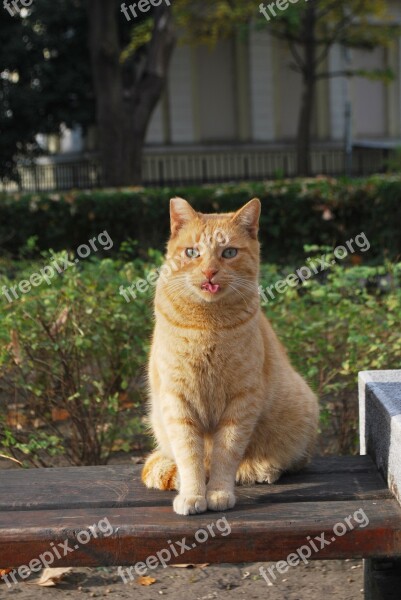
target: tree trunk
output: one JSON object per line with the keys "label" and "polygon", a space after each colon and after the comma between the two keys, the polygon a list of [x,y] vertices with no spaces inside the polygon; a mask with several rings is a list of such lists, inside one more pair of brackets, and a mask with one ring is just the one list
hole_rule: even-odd
{"label": "tree trunk", "polygon": [[100,157],[104,186],[124,186],[141,184],[142,153],[147,129],[152,113],[160,98],[166,81],[169,63],[176,40],[173,28],[171,7],[163,6],[153,10],[154,26],[152,38],[145,51],[145,60],[136,62],[132,60],[128,66],[131,70],[127,79],[120,61],[121,49],[118,27],[119,3],[115,0],[88,0],[88,10],[90,31],[89,40],[96,104],[96,112]]}
{"label": "tree trunk", "polygon": [[120,55],[120,48],[116,14],[117,4],[112,0],[88,0],[89,41],[94,89],[96,100],[96,115],[98,134],[98,142],[103,179],[103,183],[109,186],[118,185],[122,180],[121,171],[123,167],[123,158],[122,154],[124,145],[122,78],[122,73],[119,59]]}
{"label": "tree trunk", "polygon": [[132,115],[133,131],[130,148],[134,169],[133,174],[135,184],[141,181],[141,171],[142,151],[150,119],[155,108],[162,95],[167,79],[168,70],[171,58],[176,42],[176,35],[174,30],[172,8],[164,4],[154,10],[154,26],[152,39],[149,45],[144,69],[140,78],[131,89],[131,99],[127,107],[128,112]]}
{"label": "tree trunk", "polygon": [[316,87],[314,78],[304,78],[298,129],[297,138],[297,171],[299,176],[309,176],[311,173],[311,135],[313,115]]}
{"label": "tree trunk", "polygon": [[303,20],[303,37],[305,41],[304,48],[304,66],[302,71],[303,81],[303,85],[300,111],[299,116],[297,139],[297,167],[298,175],[303,176],[309,176],[311,173],[311,145],[312,127],[316,88],[316,41],[315,37],[316,17],[316,10],[314,0],[312,0],[305,12]]}

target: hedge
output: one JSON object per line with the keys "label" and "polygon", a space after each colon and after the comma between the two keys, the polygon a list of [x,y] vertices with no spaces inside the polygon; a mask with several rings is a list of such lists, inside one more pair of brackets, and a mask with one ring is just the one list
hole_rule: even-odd
{"label": "hedge", "polygon": [[[353,180],[324,178],[179,188],[74,191],[59,193],[0,195],[0,249],[12,257],[35,255],[44,250],[74,249],[106,229],[114,241],[113,253],[123,248],[130,257],[143,254],[149,248],[163,249],[169,229],[168,202],[170,197],[178,195],[188,199],[196,209],[204,212],[227,211],[235,210],[254,196],[262,200],[261,235],[263,256],[271,262],[286,264],[293,263],[304,257],[304,244],[335,247],[341,245],[363,231],[370,241],[371,249],[366,256],[369,262],[378,262],[386,258],[398,260],[401,254],[401,176],[375,176],[367,179]],[[26,243],[37,235],[36,244]]]}
{"label": "hedge", "polygon": [[[152,288],[128,302],[119,293],[120,287],[149,275],[161,258],[154,251],[150,261],[93,260],[82,261],[79,269],[69,269],[49,285],[44,283],[12,302],[0,301],[0,381],[3,401],[0,412],[0,452],[36,466],[52,466],[56,464],[99,464],[107,461],[112,450],[134,451],[143,439],[147,427],[142,417],[146,398],[145,370],[153,321]],[[321,399],[322,444],[329,453],[348,454],[357,450],[357,398],[355,392],[358,371],[362,370],[399,368],[401,360],[401,337],[399,331],[401,308],[401,265],[347,267],[342,261],[327,271],[324,286],[320,277],[312,277],[299,288],[290,288],[262,305],[295,365]],[[43,261],[16,261],[3,275],[0,260],[0,288],[8,288],[38,272],[43,265]],[[265,263],[261,267],[261,285],[266,290],[290,274],[288,268]],[[13,398],[7,410],[5,398]],[[381,285],[369,286],[374,280]]]}

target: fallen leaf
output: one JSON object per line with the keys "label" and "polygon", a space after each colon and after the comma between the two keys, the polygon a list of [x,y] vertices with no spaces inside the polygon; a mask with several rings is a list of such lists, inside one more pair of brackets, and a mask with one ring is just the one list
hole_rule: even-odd
{"label": "fallen leaf", "polygon": [[135,403],[130,397],[126,391],[124,391],[119,393],[119,408],[120,410],[124,410],[129,409],[135,407]]}
{"label": "fallen leaf", "polygon": [[357,255],[352,255],[351,257],[351,261],[352,265],[361,265],[363,262],[363,260],[361,256]]}
{"label": "fallen leaf", "polygon": [[149,586],[155,583],[156,581],[156,579],[148,576],[140,576],[135,582],[142,586]]}
{"label": "fallen leaf", "polygon": [[210,565],[208,564],[210,563],[194,564],[190,563],[186,564],[182,563],[184,564],[178,564],[168,565],[174,568],[196,568],[203,569]]}
{"label": "fallen leaf", "polygon": [[64,421],[70,418],[70,414],[67,410],[60,408],[53,407],[51,411],[52,420],[53,422],[58,421]]}
{"label": "fallen leaf", "polygon": [[[13,571],[13,569],[11,568],[8,568],[4,569],[0,569],[0,578],[1,578],[9,573]],[[0,584],[1,583],[5,580],[0,580]]]}
{"label": "fallen leaf", "polygon": [[127,441],[123,439],[115,439],[113,444],[112,447],[112,452],[117,452],[122,450],[126,447],[127,443]]}
{"label": "fallen leaf", "polygon": [[66,574],[72,571],[72,568],[45,568],[42,572],[41,577],[33,582],[34,583],[40,586],[47,587],[56,586],[63,578]]}
{"label": "fallen leaf", "polygon": [[28,421],[27,417],[19,412],[18,410],[9,410],[7,413],[6,421],[8,426],[21,430],[27,425]]}

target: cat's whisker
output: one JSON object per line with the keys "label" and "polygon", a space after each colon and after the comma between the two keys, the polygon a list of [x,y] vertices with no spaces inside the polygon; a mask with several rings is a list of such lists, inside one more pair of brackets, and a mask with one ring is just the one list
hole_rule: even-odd
{"label": "cat's whisker", "polygon": [[254,293],[258,291],[258,290],[257,286],[253,285],[248,285],[243,282],[239,282],[235,281],[236,284],[241,288],[242,288],[247,291],[252,292]]}
{"label": "cat's whisker", "polygon": [[246,278],[238,274],[235,278],[235,282],[241,283],[242,284],[246,287],[248,287],[252,289],[258,289],[258,282],[253,279],[250,278]]}
{"label": "cat's whisker", "polygon": [[171,301],[175,302],[177,300],[185,296],[185,289],[184,289],[180,286],[179,288],[172,290],[172,294],[170,297]]}
{"label": "cat's whisker", "polygon": [[248,280],[243,279],[245,278],[239,277],[235,277],[235,279],[232,279],[231,282],[237,284],[241,287],[246,289],[247,291],[256,292],[258,291],[258,287],[256,282],[252,283]]}
{"label": "cat's whisker", "polygon": [[235,291],[244,301],[248,309],[249,309],[249,305],[247,300],[245,296],[231,283],[228,283],[229,287]]}

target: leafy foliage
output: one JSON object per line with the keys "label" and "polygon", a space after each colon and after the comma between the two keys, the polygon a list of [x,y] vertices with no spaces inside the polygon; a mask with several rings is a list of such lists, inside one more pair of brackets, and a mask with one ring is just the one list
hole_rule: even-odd
{"label": "leafy foliage", "polygon": [[[357,386],[358,372],[363,370],[399,368],[401,357],[401,337],[399,329],[399,319],[401,312],[401,264],[395,265],[388,264],[376,267],[358,266],[347,268],[339,263],[328,271],[307,281],[298,289],[288,289],[284,295],[277,294],[264,309],[288,351],[293,363],[315,389],[321,401],[321,422],[323,432],[332,436],[331,445],[326,444],[333,453],[347,453],[357,450],[358,413]],[[262,267],[262,283],[264,287],[271,285],[294,271],[288,268],[283,270],[271,265]]]}
{"label": "leafy foliage", "polygon": [[[2,418],[0,422],[0,452],[35,465],[48,465],[61,460],[74,464],[97,464],[106,462],[114,449],[131,450],[143,432],[144,375],[152,324],[151,291],[140,295],[128,304],[119,293],[120,285],[127,286],[138,277],[146,277],[150,270],[161,263],[161,253],[151,251],[146,261],[137,260],[126,263],[111,260],[87,261],[66,272],[49,287],[44,284],[10,304],[0,300],[0,402]],[[306,282],[302,286],[277,295],[264,309],[285,345],[294,364],[318,393],[321,401],[321,427],[325,437],[324,449],[337,453],[355,450],[357,439],[357,373],[364,369],[398,368],[401,360],[401,337],[399,331],[399,316],[401,312],[401,264],[389,264],[375,267],[359,266],[350,268],[340,264]],[[0,283],[8,286],[40,269],[39,262],[26,262],[22,266],[2,261]],[[271,264],[262,264],[261,283],[264,288],[296,270],[294,264],[283,267]],[[321,249],[308,247],[305,253],[321,255]],[[130,249],[127,243],[123,250],[129,254]]]}
{"label": "leafy foliage", "polygon": [[[85,0],[36,0],[29,8],[11,16],[6,10],[2,10],[2,17],[0,21],[0,102],[3,109],[0,113],[0,178],[19,180],[15,162],[22,159],[31,159],[43,151],[35,140],[38,133],[59,133],[62,124],[68,127],[80,125],[84,132],[95,123],[95,106],[96,102],[89,48],[89,17]],[[143,51],[149,41],[149,35],[145,35],[151,19],[142,14],[132,23],[128,23],[119,13],[120,4],[114,0],[110,0],[114,5],[119,40],[122,52],[121,62],[123,66],[125,80],[130,81],[135,73],[134,66],[143,59]]]}
{"label": "leafy foliage", "polygon": [[[143,392],[143,371],[151,325],[151,304],[148,297],[128,305],[119,293],[119,287],[143,274],[147,265],[136,261],[126,264],[106,260],[88,261],[66,271],[48,287],[45,283],[10,304],[2,296],[0,308],[0,391],[10,402],[7,420],[0,425],[0,444],[8,453],[24,455],[36,464],[47,464],[49,456],[62,453],[73,464],[100,464],[106,462],[117,440],[132,448],[132,434],[136,432]],[[27,262],[23,269],[18,267],[13,274],[18,281],[38,272],[41,265]],[[13,286],[13,281],[1,274],[0,285]],[[1,269],[11,271],[14,267],[8,264]],[[48,255],[44,260],[49,263]]]}
{"label": "leafy foliage", "polygon": [[[121,244],[132,238],[137,242],[131,247],[129,256],[146,258],[147,249],[152,247],[162,251],[169,234],[168,204],[170,198],[176,195],[186,198],[201,212],[230,211],[238,208],[255,195],[262,200],[261,234],[263,258],[269,262],[287,264],[301,260],[304,256],[303,248],[305,244],[325,245],[334,248],[363,231],[371,242],[371,250],[362,256],[365,262],[379,261],[386,257],[397,261],[401,254],[401,239],[398,226],[401,221],[401,177],[376,177],[363,180],[340,180],[321,178],[314,180],[296,180],[209,186],[200,187],[78,192],[0,196],[0,248],[16,257],[26,250],[26,241],[36,236],[38,249],[73,250],[106,228],[114,242],[113,251],[117,251]],[[31,247],[30,256],[35,254]]]}
{"label": "leafy foliage", "polygon": [[[302,47],[314,39],[323,52],[318,64],[323,63],[329,48],[335,43],[340,43],[346,46],[371,50],[378,46],[388,46],[399,34],[400,29],[392,19],[387,0],[310,0],[306,2],[289,3],[285,10],[276,9],[276,16],[267,21],[260,11],[260,6],[238,0],[204,0],[197,2],[193,0],[176,0],[174,7],[177,22],[184,31],[185,41],[190,43],[214,45],[220,38],[230,36],[234,33],[246,34],[250,23],[258,29],[268,30],[271,34],[288,43],[294,59],[294,68],[302,68]],[[315,31],[304,31],[303,20],[310,7],[315,11]]]}
{"label": "leafy foliage", "polygon": [[87,18],[84,3],[80,0],[59,0],[56,5],[50,0],[35,0],[28,12],[11,16],[3,9],[0,24],[0,101],[3,109],[0,113],[0,177],[16,178],[15,161],[17,157],[32,157],[39,149],[34,136],[39,133],[58,133],[62,122],[68,126],[81,125],[84,129],[94,122],[94,101],[89,56],[86,39]]}

